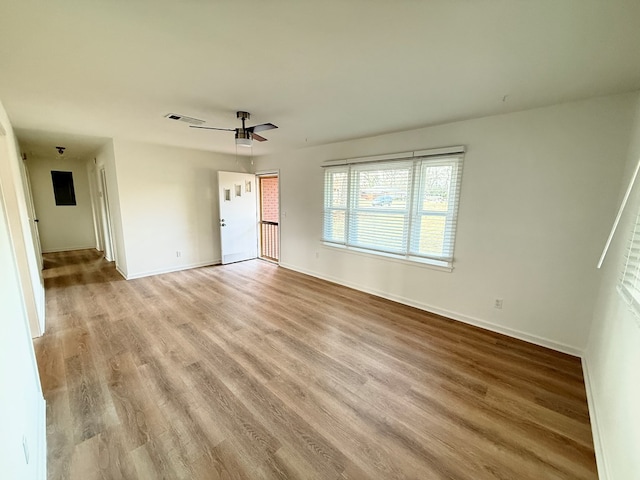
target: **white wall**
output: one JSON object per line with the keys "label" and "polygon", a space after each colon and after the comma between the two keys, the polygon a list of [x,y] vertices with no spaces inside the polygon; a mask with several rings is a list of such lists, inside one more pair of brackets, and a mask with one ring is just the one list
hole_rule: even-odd
{"label": "white wall", "polygon": [[0,183],[3,189],[9,228],[18,267],[19,277],[21,284],[32,337],[41,336],[45,328],[45,304],[43,279],[32,233],[35,228],[29,215],[29,210],[25,193],[24,166],[19,154],[17,141],[3,105],[0,102]]}
{"label": "white wall", "polygon": [[[585,347],[600,275],[594,268],[607,235],[616,202],[632,117],[632,95],[622,95],[467,121],[300,150],[261,158],[256,163],[257,170],[280,169],[282,238],[281,265],[432,311],[578,355]],[[320,164],[326,160],[448,146],[465,145],[468,151],[465,158],[453,273],[323,246],[321,242],[323,172]],[[495,298],[505,299],[502,311],[492,308]]]}
{"label": "white wall", "polygon": [[[0,471],[5,479],[46,479],[45,410],[45,405],[41,390],[20,283],[18,278],[5,215],[4,201],[0,198],[0,299],[0,426]],[[30,459],[27,464],[23,448],[23,441],[26,441]]]}
{"label": "white wall", "polygon": [[246,172],[249,164],[246,159],[236,160],[234,156],[115,139],[114,143],[124,246],[126,250],[127,267],[126,276],[130,278],[218,263],[221,259],[219,232],[217,170]]}
{"label": "white wall", "polygon": [[[95,241],[89,184],[86,163],[82,161],[61,160],[54,158],[32,158],[27,160],[35,209],[39,220],[38,224],[42,249],[43,253],[91,248],[95,247]],[[51,175],[52,170],[72,172],[77,205],[56,206]]]}
{"label": "white wall", "polygon": [[[6,197],[7,190],[5,182],[0,182],[0,446],[0,477],[8,479],[32,479],[45,480],[46,474],[45,404],[42,394],[31,338],[23,291],[24,287],[19,279],[14,245],[24,239],[12,237],[9,230],[8,211]],[[22,443],[26,442],[29,453],[29,461],[27,464]],[[0,132],[0,150],[6,149],[5,139]],[[4,154],[0,151],[0,158]]]}
{"label": "white wall", "polygon": [[[635,318],[616,290],[624,263],[625,250],[637,215],[640,209],[640,183],[636,182],[604,264],[604,275],[597,302],[588,347],[583,361],[588,379],[592,425],[596,442],[600,475],[602,479],[635,479],[640,477],[640,319]],[[636,103],[636,115],[633,130],[633,137],[628,153],[624,179],[620,186],[620,199],[626,190],[632,173],[640,159],[640,95]]]}

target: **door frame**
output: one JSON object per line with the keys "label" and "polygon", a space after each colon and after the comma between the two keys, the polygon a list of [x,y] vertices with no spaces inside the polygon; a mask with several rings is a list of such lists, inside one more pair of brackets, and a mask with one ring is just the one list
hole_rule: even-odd
{"label": "door frame", "polygon": [[104,254],[104,237],[103,230],[102,209],[100,189],[98,185],[98,180],[99,174],[95,158],[88,168],[89,185],[94,227],[94,233],[96,245],[96,249]]}
{"label": "door frame", "polygon": [[[23,295],[23,302],[29,323],[30,333],[33,338],[41,336],[45,331],[46,317],[44,281],[33,234],[26,189],[25,170],[24,162],[19,154],[9,123],[6,129],[0,117],[0,195],[4,200],[6,218],[8,223],[12,245],[12,249],[15,257]],[[3,108],[0,104],[0,114]]]}
{"label": "door frame", "polygon": [[39,220],[36,212],[33,198],[31,182],[28,166],[23,158],[22,158],[24,170],[24,186],[27,203],[27,207],[29,214],[29,218],[33,241],[37,259],[40,270],[44,269],[42,250],[38,224]]}
{"label": "door frame", "polygon": [[277,239],[278,247],[278,260],[275,261],[260,257],[261,249],[261,230],[259,227],[257,237],[259,253],[258,257],[259,259],[280,265],[282,256],[281,242],[282,234],[282,219],[283,215],[281,207],[280,169],[272,169],[270,170],[262,170],[255,172],[257,193],[258,225],[262,217],[262,194],[260,182],[260,177],[277,177],[278,181],[278,241]]}
{"label": "door frame", "polygon": [[[259,246],[257,240],[258,221],[257,200],[258,196],[257,181],[255,174],[248,172],[229,171],[220,169],[217,173],[218,187],[218,209],[220,225],[220,244],[221,262],[223,265],[258,258]],[[229,221],[233,222],[232,230],[237,228],[238,224],[233,217],[228,215],[229,211],[223,213],[226,202],[230,202],[234,197],[246,195],[248,190],[254,197],[253,201],[248,201],[240,200],[246,205],[241,208],[247,208],[253,204],[252,209],[251,221],[249,222],[247,218],[243,216],[240,225],[250,226],[255,232],[247,232],[240,237],[239,243],[229,243],[231,232],[224,233],[223,229]],[[237,175],[244,177],[240,186],[234,183],[232,188],[226,190],[225,185],[229,178],[223,179],[222,176],[232,176]],[[225,256],[225,244],[228,248],[232,244],[241,249],[229,254],[229,248]],[[247,182],[247,178],[251,178],[251,190],[246,189]],[[233,192],[239,187],[241,193],[244,189],[245,194]],[[233,203],[229,205],[229,208],[235,208]],[[227,199],[227,193],[230,197]]]}
{"label": "door frame", "polygon": [[111,222],[111,218],[109,205],[106,174],[105,167],[101,166],[99,169],[100,183],[100,198],[103,230],[102,228],[104,247],[104,255],[106,260],[110,262],[116,260],[116,254],[113,239],[113,234]]}

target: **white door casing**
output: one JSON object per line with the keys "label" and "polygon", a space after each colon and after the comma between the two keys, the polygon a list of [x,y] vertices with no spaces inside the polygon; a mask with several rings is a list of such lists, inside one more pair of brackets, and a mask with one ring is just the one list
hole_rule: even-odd
{"label": "white door casing", "polygon": [[96,242],[96,249],[104,253],[104,242],[102,220],[102,205],[100,199],[101,198],[100,189],[97,184],[98,177],[96,164],[94,158],[94,163],[88,167],[89,186],[91,199],[91,205],[93,218],[95,242]]}
{"label": "white door casing", "polygon": [[45,305],[44,282],[32,230],[26,190],[25,166],[19,155],[15,139],[6,133],[11,131],[9,123],[6,129],[2,123],[2,106],[0,103],[0,192],[5,202],[7,217],[9,223],[14,254],[16,258],[25,307],[27,312],[32,337],[39,337],[45,332]]}
{"label": "white door casing", "polygon": [[43,270],[43,260],[41,244],[38,226],[38,219],[34,204],[29,171],[27,165],[23,163],[25,176],[24,177],[24,186],[27,203],[27,207],[29,212],[29,221],[32,233],[34,248],[40,270]]}
{"label": "white door casing", "polygon": [[255,175],[243,173],[219,171],[218,175],[221,251],[221,264],[231,263],[256,258],[257,254],[257,204]]}
{"label": "white door casing", "polygon": [[111,220],[108,195],[105,169],[101,168],[99,172],[100,174],[101,191],[99,192],[100,198],[102,217],[104,248],[104,253],[106,261],[114,261],[116,258],[111,225]]}

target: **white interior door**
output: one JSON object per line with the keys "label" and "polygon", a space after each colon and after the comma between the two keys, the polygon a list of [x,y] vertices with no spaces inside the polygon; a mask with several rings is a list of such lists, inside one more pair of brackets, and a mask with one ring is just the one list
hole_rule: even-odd
{"label": "white interior door", "polygon": [[218,171],[219,195],[220,229],[221,235],[221,259],[223,264],[257,258],[257,203],[255,179],[254,174]]}

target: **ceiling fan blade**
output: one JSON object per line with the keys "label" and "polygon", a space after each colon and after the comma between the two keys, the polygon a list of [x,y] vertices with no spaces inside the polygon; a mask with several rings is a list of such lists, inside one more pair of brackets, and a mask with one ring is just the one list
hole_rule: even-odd
{"label": "ceiling fan blade", "polygon": [[260,142],[267,141],[267,139],[255,133],[252,133],[251,135],[253,139],[258,141]]}
{"label": "ceiling fan blade", "polygon": [[220,128],[204,126],[200,126],[190,125],[190,128],[208,129],[212,130],[227,131],[235,131],[235,129],[224,128]]}
{"label": "ceiling fan blade", "polygon": [[266,124],[255,125],[257,126],[248,127],[247,130],[251,132],[256,132],[279,128],[277,126],[271,123],[264,123]]}

